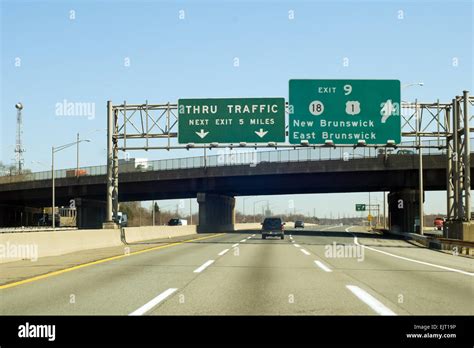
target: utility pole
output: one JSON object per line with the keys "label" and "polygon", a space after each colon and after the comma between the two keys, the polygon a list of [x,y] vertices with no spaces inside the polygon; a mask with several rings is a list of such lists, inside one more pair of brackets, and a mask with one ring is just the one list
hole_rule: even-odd
{"label": "utility pole", "polygon": [[55,229],[55,185],[55,181],[54,162],[54,157],[55,149],[53,145],[52,148],[52,152],[51,150],[52,158],[51,170],[52,178],[52,227],[54,231]]}
{"label": "utility pole", "polygon": [[155,202],[156,201],[152,200],[152,226],[155,226]]}
{"label": "utility pole", "polygon": [[18,173],[19,174],[23,173],[22,172],[23,162],[23,152],[25,152],[24,147],[23,149],[21,134],[22,136],[22,111],[23,107],[22,103],[18,102],[15,106],[17,110],[17,119],[16,140],[16,145],[15,150]]}
{"label": "utility pole", "polygon": [[[371,216],[371,194],[369,191],[369,206],[368,204],[369,212],[369,216]],[[373,227],[372,226],[371,220],[369,217],[369,228]]]}
{"label": "utility pole", "polygon": [[190,225],[194,224],[193,223],[192,216],[193,216],[192,213],[192,200],[191,198],[189,202],[190,206],[189,204],[190,208]]}
{"label": "utility pole", "polygon": [[78,131],[77,136],[77,141],[76,139],[77,143],[76,156],[76,178],[79,174],[79,138],[80,136]]}
{"label": "utility pole", "polygon": [[385,229],[387,228],[386,223],[386,193],[387,192],[383,191],[383,228]]}

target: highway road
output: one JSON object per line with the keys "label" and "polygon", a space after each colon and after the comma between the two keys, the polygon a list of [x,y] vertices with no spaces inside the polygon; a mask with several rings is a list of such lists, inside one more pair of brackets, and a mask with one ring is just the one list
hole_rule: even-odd
{"label": "highway road", "polygon": [[[198,239],[120,257],[29,281],[0,286],[0,315],[81,315],[85,314],[122,315],[281,315],[470,315],[474,314],[474,266],[472,258],[457,256],[418,247],[406,241],[388,238],[365,231],[360,227],[340,226],[321,226],[298,230],[287,229],[286,240],[274,239],[262,240],[259,231],[245,231],[192,237]],[[51,259],[61,264],[61,256]]]}

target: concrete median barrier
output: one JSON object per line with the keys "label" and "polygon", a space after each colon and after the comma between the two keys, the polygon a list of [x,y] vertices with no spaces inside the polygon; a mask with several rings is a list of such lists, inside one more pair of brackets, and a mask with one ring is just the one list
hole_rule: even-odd
{"label": "concrete median barrier", "polygon": [[240,224],[235,224],[234,227],[235,230],[239,230],[256,229],[261,229],[261,224],[259,223],[238,223]]}
{"label": "concrete median barrier", "polygon": [[132,227],[128,227],[124,228],[125,239],[127,243],[132,243],[136,242],[156,239],[177,237],[182,236],[196,234],[196,225],[188,225],[184,226],[154,226]]}
{"label": "concrete median barrier", "polygon": [[102,248],[122,245],[120,234],[120,230],[84,230],[45,232],[15,233],[5,233],[0,235],[0,263],[16,261],[26,259],[33,259],[48,256],[53,256],[65,254],[82,250]]}

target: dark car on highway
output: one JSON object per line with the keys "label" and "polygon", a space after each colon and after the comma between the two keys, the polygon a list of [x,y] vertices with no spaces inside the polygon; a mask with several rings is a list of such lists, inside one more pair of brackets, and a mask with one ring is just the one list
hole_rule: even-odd
{"label": "dark car on highway", "polygon": [[181,226],[182,224],[182,223],[181,219],[173,218],[174,219],[170,219],[168,223],[168,226]]}
{"label": "dark car on highway", "polygon": [[296,222],[295,220],[294,227],[295,228],[303,228],[305,227],[304,223],[305,222],[301,220],[297,220]]}
{"label": "dark car on highway", "polygon": [[270,218],[265,218],[264,222],[262,224],[262,229],[261,231],[262,235],[262,239],[266,239],[267,236],[276,236],[282,238],[280,239],[284,239],[284,223],[281,218],[277,217],[268,217]]}

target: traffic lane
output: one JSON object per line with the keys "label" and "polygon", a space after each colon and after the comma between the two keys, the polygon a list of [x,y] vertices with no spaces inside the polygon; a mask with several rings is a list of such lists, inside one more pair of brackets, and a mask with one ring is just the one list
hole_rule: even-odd
{"label": "traffic lane", "polygon": [[[322,245],[318,243],[313,243],[311,239],[316,237],[306,237],[304,238],[297,238],[305,248],[313,254],[334,273],[343,273],[357,281],[374,290],[377,294],[397,303],[398,307],[412,314],[426,315],[443,314],[461,314],[472,315],[474,311],[472,299],[474,292],[472,276],[449,271],[397,258],[364,248],[355,248],[355,244],[349,242],[347,237],[346,242],[336,241],[340,249],[335,249],[334,244]],[[418,257],[416,253],[419,248],[412,246],[413,258]],[[399,241],[400,247],[406,249],[406,242]],[[390,241],[391,247],[390,251],[394,250],[393,241]],[[345,255],[342,246],[348,246]]]}
{"label": "traffic lane", "polygon": [[474,268],[474,259],[458,255],[456,256],[416,245],[414,243],[392,236],[387,236],[375,232],[367,231],[364,227],[354,226],[356,227],[346,226],[336,226],[328,230],[307,230],[299,233],[293,232],[292,235],[299,243],[304,245],[309,244],[325,245],[340,244],[354,244],[354,236],[360,244],[399,256],[452,268],[458,269],[467,272],[473,272]]}
{"label": "traffic lane", "polygon": [[[347,285],[356,284],[343,273],[326,273],[314,265],[314,257],[306,255],[303,251],[288,240],[283,241],[276,239],[261,240],[258,234],[246,243],[242,243],[218,259],[185,287],[180,289],[168,300],[160,304],[147,314],[154,315],[327,315],[376,314],[373,310],[348,290]],[[384,303],[389,307],[396,309],[394,303]]]}
{"label": "traffic lane", "polygon": [[17,314],[47,315],[78,314],[128,314],[158,294],[169,288],[183,287],[188,282],[198,275],[192,271],[208,259],[218,257],[217,253],[241,240],[245,235],[234,233],[230,233],[203,241],[192,242],[174,245],[102,263],[14,287],[0,290],[2,299],[0,306],[0,313],[4,315]]}
{"label": "traffic lane", "polygon": [[[416,259],[425,262],[433,263],[448,267],[460,269],[469,272],[474,272],[474,259],[469,257],[439,251],[420,246],[411,241],[407,241],[394,236],[379,236],[366,232],[357,232],[357,229],[355,235],[356,235],[359,243],[363,245],[390,253],[398,256]],[[349,232],[354,233],[352,227]]]}
{"label": "traffic lane", "polygon": [[294,238],[292,242],[302,244],[300,245],[312,244],[325,245],[333,243],[334,241],[342,243],[350,242],[353,239],[351,234],[344,231],[344,228],[338,225],[336,226],[332,225],[330,226],[319,226],[310,228],[300,229],[289,229],[285,231],[286,236]]}

